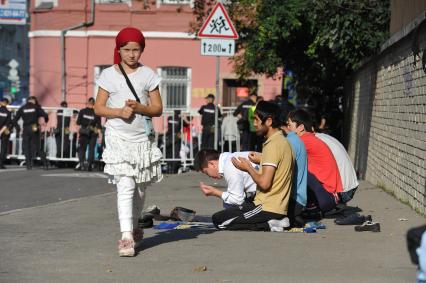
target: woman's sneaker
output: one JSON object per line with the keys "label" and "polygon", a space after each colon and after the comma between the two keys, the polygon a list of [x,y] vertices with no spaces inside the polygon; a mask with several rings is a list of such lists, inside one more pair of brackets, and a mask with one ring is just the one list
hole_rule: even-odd
{"label": "woman's sneaker", "polygon": [[135,243],[133,240],[127,239],[123,239],[118,241],[118,246],[119,256],[122,257],[131,257],[135,256]]}
{"label": "woman's sneaker", "polygon": [[380,223],[368,221],[365,221],[362,225],[356,226],[354,227],[355,231],[359,232],[366,231],[376,232],[380,232]]}

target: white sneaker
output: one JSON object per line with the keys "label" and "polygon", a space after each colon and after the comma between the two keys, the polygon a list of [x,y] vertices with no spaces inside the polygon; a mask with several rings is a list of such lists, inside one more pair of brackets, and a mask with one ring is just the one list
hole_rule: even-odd
{"label": "white sneaker", "polygon": [[284,228],[283,227],[275,226],[270,226],[270,231],[273,232],[283,232],[284,230]]}
{"label": "white sneaker", "polygon": [[288,217],[284,217],[284,218],[280,220],[274,219],[268,221],[269,226],[271,231],[274,232],[281,232],[286,228],[290,227],[289,219]]}

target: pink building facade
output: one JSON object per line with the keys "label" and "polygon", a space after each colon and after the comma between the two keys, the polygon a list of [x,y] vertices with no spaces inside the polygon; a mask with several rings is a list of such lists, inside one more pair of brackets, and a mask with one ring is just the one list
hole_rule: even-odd
{"label": "pink building facade", "polygon": [[[84,106],[87,99],[93,96],[96,90],[96,79],[103,68],[110,66],[113,62],[114,39],[119,30],[127,26],[133,26],[141,29],[146,39],[146,47],[141,59],[142,63],[157,71],[163,77],[160,89],[165,107],[174,108],[196,109],[204,103],[204,97],[209,93],[216,93],[216,56],[202,56],[200,50],[200,39],[188,33],[189,24],[193,17],[190,0],[158,0],[147,9],[143,7],[145,1],[122,0],[118,3],[114,0],[95,0],[94,24],[90,26],[68,31],[65,37],[65,49],[61,45],[61,31],[91,19],[91,0],[31,0],[30,61],[30,95],[36,95],[43,106],[57,106],[65,98],[70,106],[80,108]],[[218,102],[224,106],[235,106],[247,98],[238,94],[244,93],[244,87],[233,72],[232,62],[226,57],[220,57],[220,78]],[[281,92],[281,78],[275,79],[254,75],[248,82],[257,87],[258,94],[263,96],[266,100],[272,99]],[[65,55],[65,81],[62,77],[62,49]],[[63,81],[66,82],[65,89],[61,86]]]}

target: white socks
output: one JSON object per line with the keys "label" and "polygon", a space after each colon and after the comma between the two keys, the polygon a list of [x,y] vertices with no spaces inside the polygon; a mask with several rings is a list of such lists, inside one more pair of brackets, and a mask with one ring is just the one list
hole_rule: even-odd
{"label": "white socks", "polygon": [[271,232],[283,232],[284,230],[284,228],[286,228],[290,226],[289,219],[288,217],[284,217],[284,218],[280,220],[274,219],[268,221],[268,222],[270,229]]}

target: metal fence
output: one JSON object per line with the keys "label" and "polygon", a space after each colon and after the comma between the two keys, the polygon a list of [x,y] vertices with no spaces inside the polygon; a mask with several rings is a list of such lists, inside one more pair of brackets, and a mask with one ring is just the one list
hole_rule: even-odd
{"label": "metal fence", "polygon": [[[153,119],[155,134],[155,139],[159,147],[163,153],[163,164],[168,167],[168,172],[176,172],[180,170],[186,170],[189,166],[193,165],[194,157],[201,147],[201,134],[202,130],[201,119],[197,109],[172,108],[168,108],[163,111],[163,116]],[[78,162],[78,127],[76,124],[79,109],[71,108],[49,107],[43,107],[44,111],[48,114],[49,118],[48,123],[44,123],[44,119],[40,120],[41,129],[40,142],[42,149],[46,154],[48,160],[56,162]],[[25,158],[22,148],[22,134],[13,129],[9,142],[9,148],[7,159],[22,161],[21,166]],[[217,130],[219,134],[218,147],[219,151],[239,151],[239,134],[231,137],[222,133],[224,129],[220,119]],[[235,107],[225,107],[220,109],[223,117],[227,116],[231,117]],[[95,151],[95,160],[102,161],[101,153],[103,144],[98,142]],[[16,112],[19,107],[13,106],[9,107],[12,113],[12,119]],[[65,119],[69,119],[69,127],[58,127],[59,124],[65,125]],[[22,130],[22,119],[17,123]],[[58,116],[58,111],[64,114]]]}

